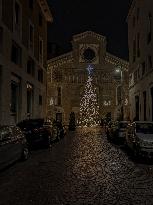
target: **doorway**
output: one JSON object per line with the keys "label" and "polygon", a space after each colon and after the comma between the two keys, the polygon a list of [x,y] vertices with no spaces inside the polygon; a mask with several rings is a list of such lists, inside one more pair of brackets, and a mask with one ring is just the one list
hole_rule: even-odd
{"label": "doorway", "polygon": [[61,122],[62,122],[62,113],[56,113],[56,121]]}
{"label": "doorway", "polygon": [[135,96],[135,120],[139,120],[139,96]]}

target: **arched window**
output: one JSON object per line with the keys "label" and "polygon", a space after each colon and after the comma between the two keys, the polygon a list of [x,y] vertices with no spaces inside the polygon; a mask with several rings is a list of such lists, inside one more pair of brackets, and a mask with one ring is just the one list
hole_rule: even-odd
{"label": "arched window", "polygon": [[151,42],[152,36],[152,14],[150,12],[148,16],[149,22],[149,32],[147,38],[147,43],[149,44]]}

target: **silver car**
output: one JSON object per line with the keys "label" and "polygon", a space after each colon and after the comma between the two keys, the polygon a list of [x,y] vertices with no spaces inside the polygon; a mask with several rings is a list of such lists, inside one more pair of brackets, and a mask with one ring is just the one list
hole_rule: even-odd
{"label": "silver car", "polygon": [[142,155],[140,156],[145,156],[151,158],[153,157],[153,122],[145,121],[137,121],[129,125],[127,130],[126,137],[126,143],[128,147],[132,150],[135,156]]}

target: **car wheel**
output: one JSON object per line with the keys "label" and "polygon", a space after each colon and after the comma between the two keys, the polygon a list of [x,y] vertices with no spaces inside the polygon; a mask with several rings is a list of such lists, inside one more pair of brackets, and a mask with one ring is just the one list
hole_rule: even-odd
{"label": "car wheel", "polygon": [[24,147],[21,158],[23,161],[28,159],[29,157],[29,149],[26,147]]}

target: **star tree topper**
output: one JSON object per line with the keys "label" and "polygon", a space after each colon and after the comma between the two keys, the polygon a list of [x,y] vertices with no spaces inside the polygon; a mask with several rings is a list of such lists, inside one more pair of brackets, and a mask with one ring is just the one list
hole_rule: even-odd
{"label": "star tree topper", "polygon": [[88,72],[89,77],[92,73],[93,67],[90,65],[86,68]]}

